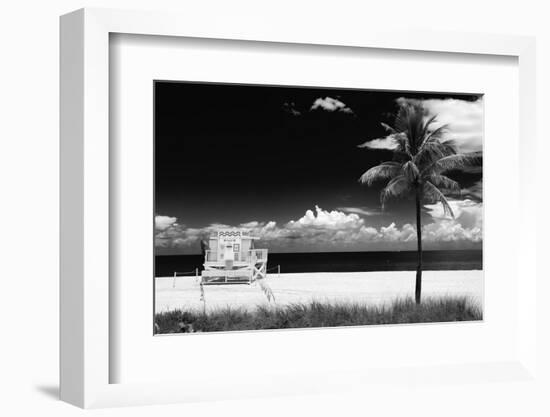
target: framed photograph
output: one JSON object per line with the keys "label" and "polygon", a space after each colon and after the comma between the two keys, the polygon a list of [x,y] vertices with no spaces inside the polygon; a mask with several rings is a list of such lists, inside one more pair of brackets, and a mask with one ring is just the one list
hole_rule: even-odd
{"label": "framed photograph", "polygon": [[160,81],[154,81],[155,162],[155,334],[274,329],[483,320],[482,214],[483,97],[479,94],[463,94]]}
{"label": "framed photograph", "polygon": [[[154,13],[84,9],[61,18],[61,398],[84,408],[357,390],[379,384],[422,384],[463,382],[469,384],[536,380],[536,239],[526,214],[534,183],[529,180],[529,155],[536,143],[534,128],[534,41],[530,38],[465,34],[375,31],[352,27],[333,35],[321,30],[255,24],[243,17],[238,23],[207,24],[197,17]],[[503,234],[503,221],[515,224]]]}

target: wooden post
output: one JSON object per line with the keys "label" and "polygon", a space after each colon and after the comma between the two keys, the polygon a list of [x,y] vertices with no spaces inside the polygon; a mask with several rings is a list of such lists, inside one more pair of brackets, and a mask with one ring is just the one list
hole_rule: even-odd
{"label": "wooden post", "polygon": [[176,282],[176,278],[177,272],[174,272],[173,279],[173,288],[175,288]]}
{"label": "wooden post", "polygon": [[206,302],[204,289],[202,279],[200,282],[200,301],[202,301],[203,305],[203,315],[206,315]]}
{"label": "wooden post", "polygon": [[198,282],[198,268],[195,268],[195,278],[196,276],[195,282]]}
{"label": "wooden post", "polygon": [[280,278],[280,265],[278,265],[278,278]]}

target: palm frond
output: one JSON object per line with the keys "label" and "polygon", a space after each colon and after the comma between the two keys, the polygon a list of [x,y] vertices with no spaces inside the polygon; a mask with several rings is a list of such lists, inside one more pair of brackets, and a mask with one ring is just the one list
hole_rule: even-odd
{"label": "palm frond", "polygon": [[[401,106],[397,114],[395,121],[395,129],[399,132],[405,133],[408,139],[410,148],[410,152],[414,155],[418,152],[420,148],[429,136],[429,134],[431,127],[436,120],[436,116],[431,116],[426,121],[426,111],[422,104],[415,102],[410,102]],[[443,132],[443,130],[435,129],[437,135]]]}
{"label": "palm frond", "polygon": [[411,104],[407,104],[400,107],[395,122],[395,127],[398,132],[406,133],[411,142],[411,146],[415,147],[417,137],[421,135],[423,122],[423,110],[420,105]]}
{"label": "palm frond", "polygon": [[425,143],[436,140],[440,140],[445,132],[448,130],[448,124],[444,124],[430,132],[426,134],[426,136],[424,142]]}
{"label": "palm frond", "polygon": [[423,188],[424,196],[428,198],[431,201],[436,202],[440,202],[443,207],[445,215],[450,215],[454,220],[454,213],[450,205],[442,192],[433,184],[429,181],[426,181]]}
{"label": "palm frond", "polygon": [[[424,143],[429,136],[429,131],[430,125],[432,125],[436,120],[437,115],[432,115],[427,121],[423,122],[423,126],[421,132],[421,139]],[[424,113],[424,109],[422,109],[422,113]]]}
{"label": "palm frond", "polygon": [[393,161],[402,163],[402,164],[408,161],[413,159],[413,156],[409,153],[398,150],[394,150],[393,153]]}
{"label": "palm frond", "polygon": [[399,133],[394,136],[394,140],[395,140],[398,146],[397,147],[397,151],[399,151],[405,154],[410,158],[412,158],[411,149],[410,143],[408,137],[405,133]]}
{"label": "palm frond", "polygon": [[382,127],[391,134],[395,134],[399,133],[394,128],[383,122],[381,122]]}
{"label": "palm frond", "polygon": [[415,155],[414,160],[417,165],[422,166],[430,165],[437,160],[449,156],[457,154],[456,146],[454,141],[450,140],[443,142],[438,141],[440,140],[432,140],[424,143],[417,154]]}
{"label": "palm frond", "polygon": [[461,193],[461,188],[459,183],[441,174],[432,173],[425,179],[435,186],[442,190],[447,191],[454,193]]}
{"label": "palm frond", "polygon": [[380,198],[381,200],[382,210],[388,198],[398,197],[402,196],[411,190],[411,185],[406,176],[401,174],[400,176],[393,178],[388,184],[381,192]]}
{"label": "palm frond", "polygon": [[398,162],[388,161],[381,164],[377,166],[373,167],[368,170],[359,178],[359,182],[366,184],[370,186],[376,181],[381,180],[391,179],[395,177],[400,174],[402,169],[402,165]]}
{"label": "palm frond", "polygon": [[451,170],[459,169],[467,167],[478,166],[482,163],[482,152],[475,152],[471,153],[458,154],[452,155],[441,158],[435,161],[426,168],[429,169],[433,169],[435,172],[440,173]]}
{"label": "palm frond", "polygon": [[405,176],[410,183],[412,183],[416,182],[420,175],[420,172],[416,165],[413,161],[407,161],[403,166],[403,172]]}

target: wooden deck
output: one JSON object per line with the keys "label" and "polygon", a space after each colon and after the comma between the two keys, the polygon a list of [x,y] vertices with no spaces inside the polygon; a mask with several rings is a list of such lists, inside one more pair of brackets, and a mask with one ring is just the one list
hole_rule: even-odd
{"label": "wooden deck", "polygon": [[251,249],[253,250],[238,252],[233,254],[234,260],[229,261],[223,260],[223,253],[219,253],[215,251],[206,251],[205,256],[204,270],[201,275],[201,283],[207,285],[240,284],[251,284],[257,279],[264,278],[266,274],[267,258],[267,249]]}

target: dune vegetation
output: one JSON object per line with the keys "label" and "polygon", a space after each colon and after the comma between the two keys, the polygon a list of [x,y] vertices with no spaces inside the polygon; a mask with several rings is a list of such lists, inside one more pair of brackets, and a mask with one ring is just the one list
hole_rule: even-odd
{"label": "dune vegetation", "polygon": [[421,304],[417,304],[413,298],[399,299],[382,306],[360,304],[317,302],[301,303],[277,306],[269,305],[260,305],[253,309],[239,308],[222,308],[210,311],[190,310],[181,309],[155,314],[155,333],[184,333],[251,330],[302,328],[414,323],[468,321],[482,320],[482,311],[480,307],[471,302],[465,297],[445,297],[443,298],[426,298]]}

